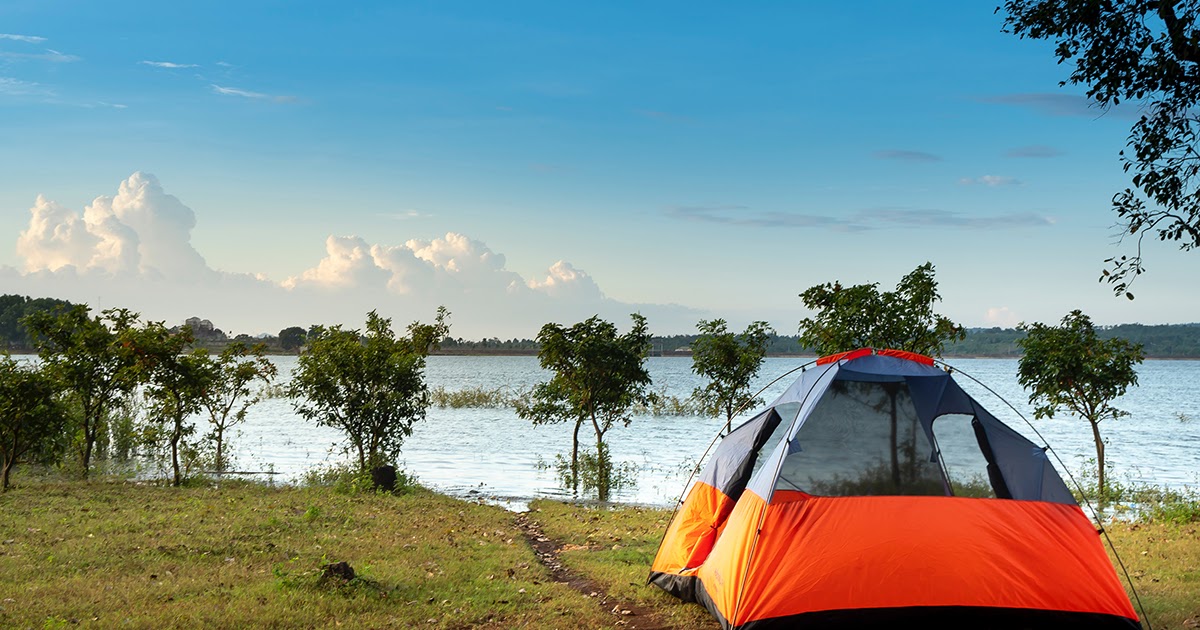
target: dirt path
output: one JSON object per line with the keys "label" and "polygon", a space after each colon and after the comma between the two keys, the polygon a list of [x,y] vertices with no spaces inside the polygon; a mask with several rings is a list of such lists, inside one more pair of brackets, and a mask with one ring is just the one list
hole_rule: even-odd
{"label": "dirt path", "polygon": [[538,524],[524,513],[518,513],[515,520],[538,559],[549,570],[552,580],[563,583],[584,595],[593,598],[600,608],[614,615],[614,625],[626,628],[641,630],[675,630],[675,626],[663,620],[651,609],[626,601],[620,601],[608,595],[599,585],[585,577],[565,567],[558,559],[564,545],[545,536]]}

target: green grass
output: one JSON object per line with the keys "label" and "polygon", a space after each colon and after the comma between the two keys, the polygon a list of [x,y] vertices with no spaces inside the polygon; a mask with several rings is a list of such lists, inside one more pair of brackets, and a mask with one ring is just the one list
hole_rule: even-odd
{"label": "green grass", "polygon": [[[341,495],[329,489],[268,488],[251,484],[176,489],[115,483],[30,484],[0,496],[0,627],[36,628],[72,625],[145,628],[244,627],[361,627],[500,628],[605,627],[612,618],[574,590],[551,582],[514,525],[512,515],[496,508],[465,503],[422,490],[403,497],[377,494]],[[358,576],[348,584],[321,579],[321,566],[338,561],[350,562]]]}
{"label": "green grass", "polygon": [[[550,580],[515,526],[513,515],[498,508],[463,502],[417,488],[402,496],[342,490],[337,486],[275,488],[249,483],[171,488],[122,482],[65,482],[21,477],[19,487],[0,495],[0,628],[114,627],[149,628],[233,627],[460,628],[612,628],[621,620],[576,591]],[[701,606],[683,603],[644,582],[670,512],[638,507],[581,506],[541,500],[531,503],[531,515],[547,536],[562,543],[561,561],[616,599],[652,609],[658,618],[677,628],[716,628],[715,622]],[[1110,524],[1109,533],[1128,567],[1155,628],[1177,628],[1200,613],[1200,523],[1161,521]],[[321,577],[323,565],[346,560],[358,575],[349,583]]]}

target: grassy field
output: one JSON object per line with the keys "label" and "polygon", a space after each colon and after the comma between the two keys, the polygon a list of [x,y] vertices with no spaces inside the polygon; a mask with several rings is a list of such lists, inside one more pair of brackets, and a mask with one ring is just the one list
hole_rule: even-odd
{"label": "grassy field", "polygon": [[[514,515],[497,508],[462,502],[421,490],[403,496],[338,493],[329,488],[269,487],[246,483],[176,489],[124,483],[28,483],[0,496],[0,628],[112,627],[258,627],[601,628],[638,626],[638,619],[613,614],[596,600],[552,579],[523,538]],[[612,597],[650,611],[659,628],[716,628],[716,624],[701,607],[681,603],[644,582],[669,512],[635,507],[601,508],[535,501],[529,515],[558,546],[562,563]],[[1200,541],[1197,523],[1114,525],[1109,530],[1137,586],[1155,628],[1180,628],[1200,617]],[[352,581],[322,577],[323,565],[347,561],[358,574]]]}

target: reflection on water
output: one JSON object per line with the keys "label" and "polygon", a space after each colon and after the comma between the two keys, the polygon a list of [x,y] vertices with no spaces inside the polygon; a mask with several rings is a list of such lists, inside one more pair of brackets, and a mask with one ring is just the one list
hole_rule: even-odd
{"label": "reflection on water", "polygon": [[[548,464],[570,448],[570,425],[532,426],[509,409],[444,409],[434,407],[403,446],[402,465],[425,485],[458,496],[490,500],[518,508],[532,496],[564,497]],[[1139,369],[1140,384],[1117,404],[1133,415],[1101,426],[1109,443],[1107,452],[1118,478],[1176,486],[1197,484],[1200,467],[1200,361],[1148,361]],[[668,505],[677,499],[691,470],[723,424],[709,418],[637,416],[628,428],[614,425],[608,435],[614,460],[634,463],[639,471],[637,487],[614,492],[613,501]],[[339,461],[340,433],[308,423],[295,415],[288,400],[270,399],[252,408],[233,447],[241,470],[275,470],[284,480],[294,480],[313,466]],[[524,390],[549,377],[532,357],[466,357],[430,356],[426,376],[430,387]],[[997,392],[1029,419],[1033,417],[1025,395],[1016,381],[1016,359],[959,359],[951,362],[962,374],[955,379],[995,415],[1036,442],[1042,441],[1005,405],[983,387],[962,375],[971,375]],[[1073,473],[1087,468],[1094,449],[1086,422],[1071,416],[1033,422]],[[650,358],[647,363],[656,389],[684,398],[700,383],[687,358]],[[805,361],[792,358],[768,358],[760,373],[759,387]],[[764,396],[769,401],[782,392],[799,374],[773,385]],[[295,364],[295,357],[279,357],[280,379],[286,379]]]}

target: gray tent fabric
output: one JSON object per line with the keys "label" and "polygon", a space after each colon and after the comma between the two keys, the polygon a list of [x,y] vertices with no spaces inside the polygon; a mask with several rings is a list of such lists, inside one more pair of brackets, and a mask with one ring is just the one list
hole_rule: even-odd
{"label": "gray tent fabric", "polygon": [[[904,358],[874,354],[819,365],[805,372],[769,406],[725,439],[701,479],[718,488],[744,486],[770,502],[777,488],[822,494],[834,479],[842,488],[862,488],[869,466],[877,466],[872,475],[887,477],[887,461],[840,462],[841,469],[813,472],[825,480],[780,478],[786,462],[789,470],[804,466],[806,442],[810,451],[816,438],[823,463],[836,444],[845,444],[846,458],[876,451],[862,449],[858,441],[886,439],[886,426],[876,426],[871,434],[850,422],[853,434],[838,435],[829,443],[829,425],[851,419],[853,402],[830,406],[837,395],[851,396],[840,383],[876,384],[860,386],[863,418],[873,412],[878,420],[880,408],[892,405],[891,452],[904,451],[901,461],[891,454],[891,474],[915,484],[900,493],[939,493],[931,476],[942,454],[934,433],[939,418],[950,415],[969,418],[979,426],[977,447],[986,458],[994,496],[1022,500],[1039,500],[1073,505],[1077,503],[1049,460],[1044,450],[994,417],[957,384],[949,371]],[[746,447],[752,442],[762,448],[764,423],[770,411],[778,411],[784,435],[767,454]],[[764,459],[747,483],[736,477],[750,474],[751,467],[736,453]],[[848,479],[847,466],[860,466],[860,479]],[[804,425],[815,417],[820,420],[804,439]],[[951,482],[942,471],[944,493],[951,494]],[[911,434],[918,423],[923,440]]]}
{"label": "gray tent fabric", "polygon": [[751,468],[763,444],[780,423],[780,417],[774,407],[770,407],[743,424],[726,436],[714,452],[703,472],[699,480],[719,490],[734,500],[739,497],[749,477]]}

